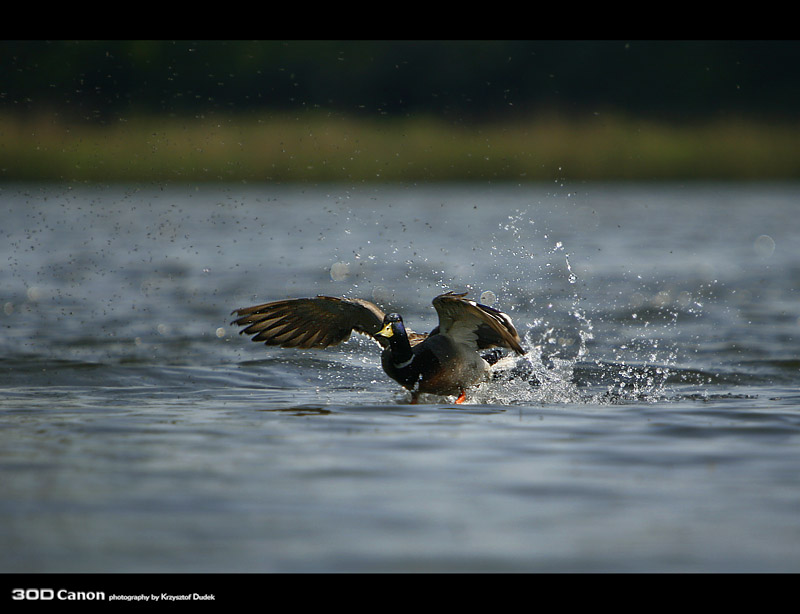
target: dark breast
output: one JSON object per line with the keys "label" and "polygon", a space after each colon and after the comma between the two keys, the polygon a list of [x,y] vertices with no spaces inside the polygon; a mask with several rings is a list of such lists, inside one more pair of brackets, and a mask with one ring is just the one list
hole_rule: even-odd
{"label": "dark breast", "polygon": [[381,358],[382,366],[387,375],[404,387],[410,390],[414,388],[419,378],[419,371],[412,361],[411,365],[401,368],[395,367],[395,361],[391,349],[388,348],[382,352]]}

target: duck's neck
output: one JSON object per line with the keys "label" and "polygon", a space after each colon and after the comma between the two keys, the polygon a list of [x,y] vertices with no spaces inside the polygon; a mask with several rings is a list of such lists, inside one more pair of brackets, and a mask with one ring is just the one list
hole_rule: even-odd
{"label": "duck's neck", "polygon": [[392,357],[392,362],[395,367],[401,369],[407,367],[413,362],[414,356],[407,334],[402,323],[397,323],[395,332],[390,339],[390,345]]}

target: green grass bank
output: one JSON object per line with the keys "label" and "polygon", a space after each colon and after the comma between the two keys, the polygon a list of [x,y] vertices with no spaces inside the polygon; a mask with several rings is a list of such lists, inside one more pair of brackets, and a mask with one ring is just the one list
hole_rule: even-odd
{"label": "green grass bank", "polygon": [[523,121],[486,123],[478,125],[456,124],[427,117],[362,119],[315,113],[258,116],[210,115],[187,118],[134,116],[96,124],[66,121],[55,114],[28,116],[0,115],[0,181],[159,182],[245,181],[249,182],[496,181],[589,180],[800,180],[800,124],[774,124],[741,119],[691,124],[672,124],[632,119],[608,113],[576,119],[546,113]]}

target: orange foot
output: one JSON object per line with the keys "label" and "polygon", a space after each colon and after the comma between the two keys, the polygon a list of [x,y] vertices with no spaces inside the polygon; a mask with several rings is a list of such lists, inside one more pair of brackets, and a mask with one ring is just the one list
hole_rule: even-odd
{"label": "orange foot", "polygon": [[464,402],[466,398],[466,394],[464,390],[462,390],[460,394],[460,395],[455,402],[456,404],[460,404]]}

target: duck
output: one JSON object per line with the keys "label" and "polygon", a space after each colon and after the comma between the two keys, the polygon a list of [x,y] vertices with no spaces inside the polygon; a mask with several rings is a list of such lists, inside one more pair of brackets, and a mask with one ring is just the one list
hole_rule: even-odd
{"label": "duck", "polygon": [[412,403],[417,403],[420,393],[457,397],[456,403],[464,403],[469,388],[490,378],[492,367],[509,349],[518,355],[525,355],[521,340],[510,317],[497,309],[466,298],[467,292],[448,291],[435,297],[431,302],[438,315],[438,325],[428,333],[417,333],[406,327],[401,314],[383,312],[377,305],[364,299],[326,296],[286,299],[233,310],[232,315],[239,316],[230,323],[243,328],[239,334],[251,336],[252,341],[285,348],[319,349],[337,345],[349,339],[353,331],[374,339],[382,347],[381,366],[390,378],[412,393]]}

